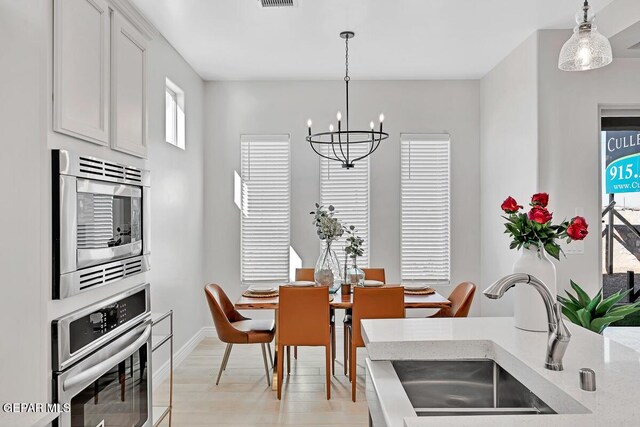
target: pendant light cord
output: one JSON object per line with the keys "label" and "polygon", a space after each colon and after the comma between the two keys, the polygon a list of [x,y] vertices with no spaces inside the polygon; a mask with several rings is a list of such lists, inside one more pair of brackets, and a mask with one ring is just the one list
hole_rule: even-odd
{"label": "pendant light cord", "polygon": [[346,90],[346,131],[347,129],[346,138],[346,149],[347,147],[346,164],[350,163],[350,145],[349,147],[350,138],[349,129],[350,131],[349,120],[349,83],[350,79],[349,74],[349,45],[348,45],[350,36],[345,37],[345,76],[344,78]]}
{"label": "pendant light cord", "polygon": [[584,23],[587,23],[588,21],[588,11],[590,7],[588,3],[588,0],[585,0],[584,3],[583,7],[584,15]]}

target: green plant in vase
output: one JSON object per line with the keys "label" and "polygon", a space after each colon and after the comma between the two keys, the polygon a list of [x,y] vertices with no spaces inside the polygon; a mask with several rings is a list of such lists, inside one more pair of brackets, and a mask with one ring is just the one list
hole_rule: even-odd
{"label": "green plant in vase", "polygon": [[344,228],[339,219],[335,215],[336,212],[334,206],[330,205],[326,208],[316,203],[316,210],[309,213],[314,216],[313,224],[315,225],[318,238],[325,243],[317,262],[314,271],[314,279],[316,283],[326,286],[335,286],[340,284],[340,265],[336,255],[332,248],[333,241],[341,237],[344,232]]}
{"label": "green plant in vase", "polygon": [[562,311],[563,315],[572,322],[596,333],[601,334],[607,326],[614,322],[620,321],[630,314],[640,311],[640,301],[632,304],[616,305],[630,293],[630,290],[617,292],[603,300],[602,289],[592,298],[577,284],[571,280],[571,286],[577,295],[574,295],[566,290],[567,298],[558,295],[558,300],[562,306]]}
{"label": "green plant in vase", "polygon": [[357,235],[357,231],[355,226],[352,225],[345,229],[346,233],[349,235],[346,240],[345,253],[345,257],[350,257],[352,261],[352,265],[350,269],[346,270],[346,264],[345,267],[345,282],[354,285],[364,285],[364,272],[357,265],[357,257],[364,255],[364,250],[363,246],[364,242],[363,238]]}

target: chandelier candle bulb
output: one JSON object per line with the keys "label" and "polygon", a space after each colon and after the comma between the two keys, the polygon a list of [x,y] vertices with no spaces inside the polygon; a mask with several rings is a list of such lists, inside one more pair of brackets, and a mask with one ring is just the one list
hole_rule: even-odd
{"label": "chandelier candle bulb", "polygon": [[379,120],[381,124],[382,124],[382,123],[384,120],[384,115],[382,112],[379,117]]}
{"label": "chandelier candle bulb", "polygon": [[373,121],[371,121],[370,124],[370,129],[373,130],[375,126]]}
{"label": "chandelier candle bulb", "polygon": [[341,111],[338,111],[336,115],[338,122],[340,122],[342,118],[342,115]]}
{"label": "chandelier candle bulb", "polygon": [[329,127],[330,132],[333,132],[334,131],[334,127],[333,124],[330,124]]}

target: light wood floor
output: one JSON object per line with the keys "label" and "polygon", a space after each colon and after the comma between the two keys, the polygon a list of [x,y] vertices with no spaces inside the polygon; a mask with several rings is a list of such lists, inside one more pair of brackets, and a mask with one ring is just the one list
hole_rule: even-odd
{"label": "light wood floor", "polygon": [[[340,331],[337,337],[338,345],[336,367],[336,375],[332,377],[331,400],[326,400],[324,368],[324,347],[299,347],[298,360],[292,359],[291,374],[287,379],[286,370],[282,399],[278,401],[275,393],[266,383],[260,345],[234,345],[226,370],[217,387],[215,381],[225,347],[218,339],[208,338],[201,342],[191,355],[174,371],[174,403],[173,426],[180,427],[230,425],[241,427],[246,426],[368,426],[368,412],[364,389],[364,360],[367,350],[359,348],[357,403],[351,401],[351,384],[343,373],[342,356],[342,336]],[[164,382],[154,393],[155,404],[161,404],[168,392],[168,385]]]}

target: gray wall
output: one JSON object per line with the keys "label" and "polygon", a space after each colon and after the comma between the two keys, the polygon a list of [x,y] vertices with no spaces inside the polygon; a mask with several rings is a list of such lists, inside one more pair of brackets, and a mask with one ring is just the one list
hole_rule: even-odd
{"label": "gray wall", "polygon": [[[148,160],[131,157],[103,147],[53,132],[51,103],[52,83],[52,2],[48,0],[21,2],[2,0],[0,4],[1,68],[3,85],[1,121],[3,130],[2,149],[2,222],[5,226],[0,264],[3,277],[3,294],[0,312],[0,329],[3,345],[0,355],[0,400],[6,402],[41,402],[50,400],[51,379],[50,352],[50,320],[145,281],[152,282],[152,311],[165,311],[171,308],[175,311],[175,342],[177,350],[200,330],[205,304],[202,294],[203,228],[203,81],[168,43],[158,34],[150,44],[148,53],[149,147]],[[151,213],[151,272],[144,276],[127,279],[115,284],[60,301],[51,301],[51,181],[50,150],[54,148],[64,148],[82,153],[151,169],[152,176]],[[183,151],[164,143],[164,93],[166,75],[185,90],[187,118],[187,150]]]}
{"label": "gray wall", "polygon": [[540,31],[539,38],[540,42],[538,67],[540,87],[539,96],[540,125],[539,130],[539,187],[553,195],[553,209],[557,218],[574,217],[576,208],[583,208],[585,216],[590,226],[590,235],[584,240],[584,254],[570,255],[556,263],[558,290],[569,287],[570,278],[579,283],[591,293],[595,293],[600,287],[602,269],[600,262],[601,203],[599,169],[600,142],[599,127],[599,106],[638,106],[640,102],[640,59],[615,59],[611,65],[601,69],[583,73],[566,73],[557,69],[557,53],[571,32],[559,30]]}
{"label": "gray wall", "polygon": [[[512,272],[512,266],[518,255],[517,251],[509,250],[510,239],[504,232],[501,203],[509,195],[525,206],[537,187],[538,131],[538,84],[537,61],[538,37],[535,33],[511,53],[480,81],[481,105],[481,228],[481,283],[486,286],[504,275]],[[503,299],[491,300],[479,297],[483,315],[513,315],[513,294],[507,293]]]}
{"label": "gray wall", "polygon": [[[518,253],[508,250],[508,237],[501,234],[503,229],[499,206],[505,195],[513,195],[525,207],[532,192],[543,191],[550,193],[550,208],[556,220],[573,218],[577,209],[583,212],[590,226],[590,235],[584,240],[584,253],[570,254],[556,262],[558,293],[569,286],[570,278],[579,283],[590,293],[595,293],[601,285],[601,215],[599,111],[601,107],[639,108],[640,102],[640,59],[615,59],[613,64],[599,70],[577,73],[562,72],[557,68],[558,52],[572,32],[563,30],[542,30],[533,35],[481,80],[482,174],[482,281],[488,283],[510,272]],[[508,315],[512,313],[512,305],[482,300],[482,315]]]}
{"label": "gray wall", "polygon": [[[327,128],[338,109],[343,109],[344,86],[341,81],[306,82],[206,82],[205,109],[205,193],[206,273],[207,281],[220,283],[233,298],[240,294],[240,216],[233,200],[233,171],[240,171],[240,134],[291,134],[292,158],[292,185],[291,244],[301,257],[305,266],[313,266],[318,255],[319,245],[308,213],[319,198],[319,160],[305,140],[307,118],[312,117],[316,129]],[[353,80],[351,86],[351,101],[352,123],[364,127],[383,110],[385,114],[385,125],[390,137],[371,158],[371,252],[370,265],[386,268],[388,281],[398,282],[400,278],[400,158],[399,133],[451,133],[452,149],[451,226],[452,284],[467,280],[478,281],[480,274],[480,249],[479,212],[480,199],[479,126],[479,81],[361,81]],[[453,286],[445,286],[438,290],[447,295]]]}
{"label": "gray wall", "polygon": [[47,362],[49,331],[45,326],[45,303],[48,292],[42,282],[46,275],[42,270],[41,246],[47,244],[41,240],[41,211],[44,207],[42,184],[45,174],[40,165],[47,159],[43,152],[46,125],[42,99],[45,88],[43,80],[46,66],[46,54],[42,43],[44,2],[17,2],[10,0],[0,0],[0,81],[4,82],[0,97],[0,125],[2,129],[1,149],[0,188],[2,199],[0,218],[3,228],[0,250],[0,270],[2,274],[2,296],[0,300],[0,336],[2,341],[0,353],[0,402],[42,402],[47,400],[46,378],[48,374],[44,366]]}

